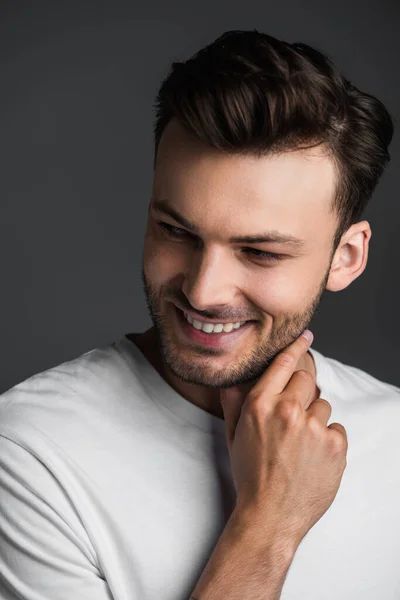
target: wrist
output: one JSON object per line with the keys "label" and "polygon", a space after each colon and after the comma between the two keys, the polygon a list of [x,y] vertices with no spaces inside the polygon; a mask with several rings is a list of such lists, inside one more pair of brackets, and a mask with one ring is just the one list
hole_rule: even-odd
{"label": "wrist", "polygon": [[247,509],[242,509],[235,507],[229,520],[229,525],[234,533],[242,542],[252,547],[256,552],[259,551],[260,555],[266,557],[279,555],[283,559],[291,563],[300,542],[295,535],[281,527],[271,519],[269,519],[255,510]]}

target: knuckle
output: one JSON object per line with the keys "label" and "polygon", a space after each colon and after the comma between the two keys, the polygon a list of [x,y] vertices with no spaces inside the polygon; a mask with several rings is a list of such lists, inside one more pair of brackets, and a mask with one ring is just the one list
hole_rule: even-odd
{"label": "knuckle", "polygon": [[322,430],[322,425],[318,418],[314,415],[310,415],[308,418],[307,424],[308,428],[312,434],[316,435],[321,434]]}
{"label": "knuckle", "polygon": [[292,366],[296,360],[292,353],[288,351],[284,351],[276,357],[276,362],[278,365],[283,367]]}
{"label": "knuckle", "polygon": [[335,429],[330,432],[329,441],[331,452],[335,455],[347,452],[347,440],[343,433]]}
{"label": "knuckle", "polygon": [[323,398],[319,398],[318,401],[325,403],[327,407],[331,409],[332,411],[332,406],[327,400]]}
{"label": "knuckle", "polygon": [[247,410],[258,419],[264,418],[267,414],[269,410],[269,406],[267,401],[261,394],[253,395],[249,394],[246,402],[247,406]]}
{"label": "knuckle", "polygon": [[296,371],[297,378],[298,377],[306,382],[314,382],[314,377],[309,371],[301,369],[300,369]]}
{"label": "knuckle", "polygon": [[299,420],[301,413],[301,407],[298,402],[292,399],[287,398],[283,398],[277,403],[276,407],[276,411],[279,417],[285,424],[290,425],[295,424]]}
{"label": "knuckle", "polygon": [[325,405],[328,416],[328,418],[330,418],[332,413],[332,406],[327,400],[320,398],[319,398],[315,401],[316,405],[322,406],[321,407]]}

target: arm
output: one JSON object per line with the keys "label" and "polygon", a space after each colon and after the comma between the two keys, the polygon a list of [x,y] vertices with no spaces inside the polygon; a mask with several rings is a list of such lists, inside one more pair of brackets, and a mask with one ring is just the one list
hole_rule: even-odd
{"label": "arm", "polygon": [[64,491],[54,476],[40,460],[20,445],[0,434],[0,600],[111,600],[111,593],[96,564],[96,560],[79,518]]}
{"label": "arm", "polygon": [[256,525],[256,520],[248,519],[234,510],[191,596],[191,600],[279,600],[286,575],[294,556],[298,543],[292,540],[282,538],[275,534],[268,535],[265,529]]}
{"label": "arm", "polygon": [[296,367],[312,341],[312,332],[306,331],[291,344],[277,355],[250,391],[237,386],[220,390],[221,406],[223,410],[232,472],[237,494],[237,505],[191,597],[200,600],[279,600],[286,575],[300,542],[331,505],[337,493],[346,464],[347,444],[346,430],[339,422],[326,426],[333,408],[325,399],[313,399],[316,390],[315,375]]}

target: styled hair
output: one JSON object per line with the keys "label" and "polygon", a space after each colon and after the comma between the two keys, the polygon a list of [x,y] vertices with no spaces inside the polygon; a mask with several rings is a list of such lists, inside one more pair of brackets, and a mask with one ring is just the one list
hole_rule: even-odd
{"label": "styled hair", "polygon": [[235,30],[226,32],[185,62],[173,62],[169,73],[162,83],[156,97],[154,135],[155,141],[154,168],[161,136],[169,121],[175,117],[186,130],[211,147],[232,154],[261,156],[323,145],[333,162],[336,176],[336,187],[330,210],[336,211],[337,227],[333,242],[333,255],[343,235],[352,224],[358,222],[379,180],[390,160],[388,149],[394,130],[393,120],[382,102],[375,97],[359,90],[342,75],[327,55],[304,43],[288,43],[255,30],[248,31]]}

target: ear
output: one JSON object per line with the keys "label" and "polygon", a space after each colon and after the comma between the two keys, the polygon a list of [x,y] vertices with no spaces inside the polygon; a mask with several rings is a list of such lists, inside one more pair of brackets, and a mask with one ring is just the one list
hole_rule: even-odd
{"label": "ear", "polygon": [[362,274],[366,267],[368,259],[369,243],[372,234],[370,226],[367,221],[362,221],[351,226],[342,237],[331,264],[330,272],[327,284],[326,289],[333,292],[340,291],[346,288],[357,278]]}

